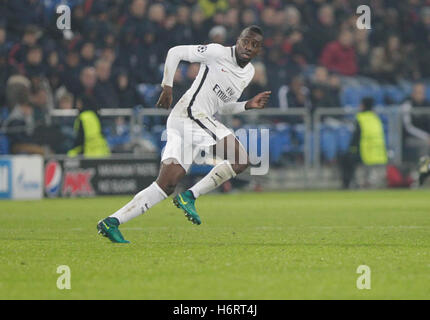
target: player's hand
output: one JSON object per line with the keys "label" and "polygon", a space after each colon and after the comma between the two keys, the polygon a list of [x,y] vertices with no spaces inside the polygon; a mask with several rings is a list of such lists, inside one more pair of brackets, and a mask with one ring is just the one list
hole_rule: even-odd
{"label": "player's hand", "polygon": [[171,105],[173,100],[172,91],[172,87],[165,85],[164,85],[162,93],[160,95],[158,102],[156,103],[156,107],[165,109],[169,109]]}
{"label": "player's hand", "polygon": [[245,109],[263,109],[265,106],[270,97],[271,91],[266,91],[257,95],[253,98],[248,101],[245,106]]}

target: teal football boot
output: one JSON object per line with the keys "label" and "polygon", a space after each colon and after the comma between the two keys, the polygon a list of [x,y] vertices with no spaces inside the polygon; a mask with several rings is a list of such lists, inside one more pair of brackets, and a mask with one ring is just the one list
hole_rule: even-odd
{"label": "teal football boot", "polygon": [[200,225],[201,224],[201,220],[198,214],[197,213],[195,206],[195,199],[191,191],[189,190],[188,190],[182,193],[181,193],[174,197],[173,202],[177,207],[182,209],[185,213],[185,216],[194,224]]}
{"label": "teal football boot", "polygon": [[98,233],[110,239],[112,242],[117,243],[130,243],[129,241],[125,240],[118,227],[119,223],[118,219],[112,217],[108,217],[100,221],[97,225],[97,227]]}

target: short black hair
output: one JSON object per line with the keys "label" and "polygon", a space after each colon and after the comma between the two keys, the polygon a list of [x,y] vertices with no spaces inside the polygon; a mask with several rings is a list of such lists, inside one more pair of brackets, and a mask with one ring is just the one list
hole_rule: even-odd
{"label": "short black hair", "polygon": [[373,108],[374,102],[373,98],[369,97],[364,97],[361,102],[361,103],[366,111],[372,110]]}
{"label": "short black hair", "polygon": [[251,25],[251,26],[245,28],[241,33],[241,35],[245,33],[246,32],[250,31],[260,35],[263,36],[263,32],[261,28],[259,26],[255,25]]}

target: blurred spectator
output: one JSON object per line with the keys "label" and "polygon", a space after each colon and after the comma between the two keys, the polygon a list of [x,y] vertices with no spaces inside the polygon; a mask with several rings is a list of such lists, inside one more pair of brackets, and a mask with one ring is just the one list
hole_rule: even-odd
{"label": "blurred spectator", "polygon": [[[289,54],[291,58],[289,64],[289,68],[294,68],[293,65],[299,68],[306,65],[312,58],[312,54],[309,50],[304,40],[302,31],[297,29],[291,29],[287,34],[287,36],[283,44],[283,51]],[[302,70],[296,70],[296,72],[300,72]]]}
{"label": "blurred spectator", "polygon": [[223,45],[225,45],[225,43],[227,35],[227,31],[225,27],[221,26],[216,26],[212,28],[209,33],[209,42],[212,43],[217,43]]}
{"label": "blurred spectator", "polygon": [[86,66],[94,66],[95,58],[95,44],[92,42],[84,42],[81,47],[80,51],[81,59],[81,65]]}
{"label": "blurred spectator", "polygon": [[7,83],[7,88],[9,108],[12,110],[4,125],[5,130],[9,139],[11,154],[36,154],[45,155],[45,148],[40,142],[35,131],[36,129],[36,123],[34,117],[34,110],[30,103],[30,87],[31,85],[28,79],[22,76],[12,76]]}
{"label": "blurred spectator", "polygon": [[59,109],[64,110],[70,110],[74,108],[74,99],[73,95],[68,92],[64,88],[60,90],[57,93],[56,98],[55,96],[56,103]]}
{"label": "blurred spectator", "polygon": [[7,11],[8,27],[11,32],[16,35],[20,34],[27,26],[33,25],[44,26],[44,10],[45,10],[43,1],[35,0],[14,0],[7,2]]}
{"label": "blurred spectator", "polygon": [[5,123],[7,136],[9,140],[10,148],[12,154],[36,154],[45,155],[45,150],[44,146],[40,144],[35,133],[35,128],[33,108],[29,103],[23,103],[15,106]]}
{"label": "blurred spectator", "polygon": [[398,11],[393,7],[386,7],[388,8],[383,8],[383,12],[379,18],[373,19],[374,21],[372,29],[371,38],[372,43],[376,45],[383,45],[386,41],[389,35],[394,34],[401,34],[400,26],[399,15]]}
{"label": "blurred spectator", "polygon": [[328,43],[325,47],[322,53],[320,60],[321,64],[328,68],[331,71],[337,72],[342,75],[349,76],[354,76],[357,72],[357,67],[355,50],[353,46],[353,42],[354,40],[353,35],[349,30],[345,30],[340,32],[338,40]]}
{"label": "blurred spectator", "polygon": [[357,61],[358,71],[360,75],[367,76],[371,76],[371,47],[368,38],[369,33],[368,30],[361,30],[357,29],[355,32],[355,44]]}
{"label": "blurred spectator", "polygon": [[242,28],[252,25],[257,24],[257,18],[256,14],[254,10],[250,8],[246,8],[246,9],[241,11],[240,13],[240,17],[241,27]]}
{"label": "blurred spectator", "polygon": [[115,86],[111,78],[111,65],[109,61],[105,60],[98,60],[95,65],[96,67],[97,82],[94,88],[94,92],[95,102],[97,106],[103,106],[103,108],[117,108],[119,104],[119,101]]}
{"label": "blurred spectator", "polygon": [[61,62],[60,64],[60,59],[59,55],[57,51],[54,50],[48,53],[46,68],[47,70],[45,74],[49,82],[51,89],[55,92],[58,88],[62,86],[61,78],[61,74],[64,70],[64,66]]}
{"label": "blurred spectator", "polygon": [[1,24],[1,21],[0,23],[0,47],[4,46],[6,43],[6,31],[5,26]]}
{"label": "blurred spectator", "polygon": [[182,5],[177,8],[176,24],[174,28],[171,32],[173,39],[173,44],[176,45],[192,44],[195,40],[193,36],[192,25],[190,20],[191,18],[191,9],[184,5]]}
{"label": "blurred spectator", "polygon": [[261,18],[262,28],[264,31],[266,36],[266,40],[267,40],[267,36],[269,36],[273,34],[278,28],[276,24],[276,10],[272,7],[265,7],[261,13],[260,20]]}
{"label": "blurred spectator", "polygon": [[330,76],[326,68],[321,66],[316,68],[312,78],[311,85],[311,101],[313,108],[326,107],[340,107],[339,95],[340,85],[338,77],[334,75]]}
{"label": "blurred spectator", "polygon": [[[64,147],[61,153],[65,153],[72,148],[74,143],[75,137],[73,126],[73,118],[67,117],[61,117],[57,118],[55,123],[59,126],[63,137],[63,140],[61,144]],[[74,108],[75,103],[73,95],[66,90],[64,86],[57,90],[55,98],[55,102],[59,110],[70,110]]]}
{"label": "blurred spectator", "polygon": [[223,42],[228,41],[229,43],[233,43],[236,41],[237,37],[241,30],[240,22],[239,17],[239,10],[236,8],[231,8],[226,12],[224,22],[224,27],[225,25],[227,35],[226,36],[226,40]]}
{"label": "blurred spectator", "polygon": [[11,66],[7,64],[7,50],[5,46],[0,46],[0,108],[5,106],[6,104],[6,85],[7,81],[11,75],[12,75],[13,71]]}
{"label": "blurred spectator", "polygon": [[41,47],[39,46],[35,46],[29,48],[26,55],[25,64],[24,62],[25,73],[27,77],[38,76],[45,74],[45,67],[43,64],[43,52]]}
{"label": "blurred spectator", "polygon": [[421,19],[418,25],[414,31],[416,32],[416,40],[414,43],[416,46],[419,69],[422,77],[430,77],[430,53],[428,49],[430,45],[430,3],[428,6],[423,8],[421,15]]}
{"label": "blurred spectator", "polygon": [[74,50],[70,50],[67,54],[65,62],[64,72],[61,75],[61,81],[70,92],[75,95],[79,94],[81,89],[80,78],[81,69],[80,64],[80,57],[78,52]]}
{"label": "blurred spectator", "polygon": [[267,82],[268,84],[267,78],[266,69],[264,64],[260,62],[257,62],[253,64],[255,69],[255,72],[254,77],[249,85],[245,90],[243,94],[243,95],[245,99],[246,100],[250,99],[261,92],[269,90],[268,86],[267,88]]}
{"label": "blurred spectator", "polygon": [[360,112],[356,116],[355,127],[348,151],[343,155],[340,163],[341,167],[343,188],[348,189],[354,177],[356,168],[360,162],[367,166],[384,165],[388,162],[383,126],[382,122],[377,114],[373,110],[373,99],[369,98],[363,98],[360,108]]}
{"label": "blurred spectator", "polygon": [[79,95],[81,96],[85,95],[94,97],[94,91],[97,81],[97,76],[96,69],[93,67],[86,67],[81,71],[80,76],[80,86]]}
{"label": "blurred spectator", "polygon": [[78,155],[82,155],[85,157],[106,157],[110,155],[109,147],[103,135],[101,123],[97,113],[96,101],[90,96],[84,95],[79,98],[77,105],[80,112],[75,121],[74,130],[75,128],[75,141],[72,149],[68,151],[67,155],[70,157],[74,157]]}
{"label": "blurred spectator", "polygon": [[116,91],[118,98],[118,108],[130,108],[138,105],[138,98],[136,90],[133,84],[131,83],[127,73],[123,71],[117,75],[116,80]]}
{"label": "blurred spectator", "polygon": [[22,73],[26,72],[23,67],[23,64],[25,60],[28,49],[37,45],[38,40],[42,35],[42,31],[41,33],[40,29],[36,26],[31,25],[26,28],[22,37],[21,41],[14,44],[9,51],[8,60],[9,64],[15,67]]}
{"label": "blurred spectator", "polygon": [[220,10],[224,11],[228,9],[228,1],[226,0],[198,0],[198,3],[200,7],[201,7],[206,18],[212,17],[216,12]]}
{"label": "blurred spectator", "polygon": [[284,15],[283,24],[284,24],[283,28],[285,32],[287,32],[293,30],[303,29],[303,27],[301,23],[301,14],[299,10],[296,7],[292,6],[288,6],[283,13]]}
{"label": "blurred spectator", "polygon": [[113,67],[116,61],[117,61],[117,57],[115,49],[112,47],[105,47],[101,50],[100,59],[106,61]]}
{"label": "blurred spectator", "polygon": [[144,37],[143,42],[144,45],[138,48],[138,58],[137,65],[134,71],[135,78],[138,82],[142,83],[159,84],[162,78],[162,71],[160,67],[161,63],[163,63],[164,56],[161,53],[163,50],[155,43],[156,39],[155,30],[151,29],[148,29]]}
{"label": "blurred spectator", "polygon": [[6,86],[6,94],[7,106],[12,109],[17,105],[24,105],[29,103],[30,97],[31,83],[27,77],[20,75],[12,75],[8,80]]}
{"label": "blurred spectator", "polygon": [[426,89],[424,83],[418,83],[414,85],[411,96],[407,99],[406,99],[402,105],[403,115],[403,125],[405,133],[404,136],[404,149],[403,153],[406,161],[416,162],[420,156],[426,155],[430,153],[430,118],[428,115],[416,114],[412,113],[415,110],[425,109],[430,110],[430,102],[426,98]]}
{"label": "blurred spectator", "polygon": [[32,86],[30,100],[32,104],[36,111],[37,116],[36,119],[41,118],[46,118],[48,115],[50,110],[54,109],[54,101],[51,89],[50,90],[49,84],[46,78],[42,77],[32,77],[31,80]]}
{"label": "blurred spectator", "polygon": [[388,37],[388,38],[383,47],[377,47],[372,50],[371,59],[370,57],[371,74],[372,76],[383,83],[395,83],[401,78],[404,65],[404,61],[405,57],[403,51],[402,45],[401,45],[399,37],[392,35]]}
{"label": "blurred spectator", "polygon": [[323,49],[326,45],[328,43],[335,40],[339,29],[339,27],[336,23],[333,7],[327,4],[320,7],[317,14],[316,21],[310,21],[311,27],[306,35],[311,50],[314,54],[315,61],[321,54]]}
{"label": "blurred spectator", "polygon": [[192,31],[193,37],[196,43],[202,44],[206,44],[207,42],[208,28],[203,11],[200,7],[195,7],[192,12],[191,18],[192,22]]}
{"label": "blurred spectator", "polygon": [[304,80],[302,76],[295,76],[292,81],[290,85],[282,88],[279,92],[280,108],[285,110],[289,108],[305,108],[309,110],[312,108],[312,105],[310,97],[310,92],[309,88],[305,85]]}

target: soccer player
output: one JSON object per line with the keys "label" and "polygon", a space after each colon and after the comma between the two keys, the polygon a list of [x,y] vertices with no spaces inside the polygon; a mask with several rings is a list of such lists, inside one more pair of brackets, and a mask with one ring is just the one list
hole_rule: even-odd
{"label": "soccer player", "polygon": [[206,176],[188,190],[174,197],[174,204],[185,212],[185,216],[193,223],[198,225],[202,223],[195,207],[195,202],[198,197],[209,192],[244,171],[249,165],[248,156],[244,148],[231,131],[213,117],[214,113],[233,114],[247,110],[264,108],[270,96],[270,91],[263,92],[248,101],[241,102],[237,101],[254,76],[254,68],[250,61],[259,54],[263,43],[263,32],[258,26],[249,26],[242,31],[234,47],[225,47],[218,44],[177,46],[170,49],[166,59],[162,84],[163,89],[156,107],[168,109],[172,102],[172,91],[174,75],[180,61],[196,62],[200,63],[200,70],[190,89],[182,97],[172,110],[167,120],[167,141],[162,157],[158,178],[148,187],[137,194],[130,202],[110,216],[100,221],[97,226],[99,233],[109,238],[112,242],[127,243],[119,230],[118,226],[142,214],[173,193],[177,184],[186,174],[196,156],[207,147],[214,146],[217,154],[222,153],[223,157]]}

